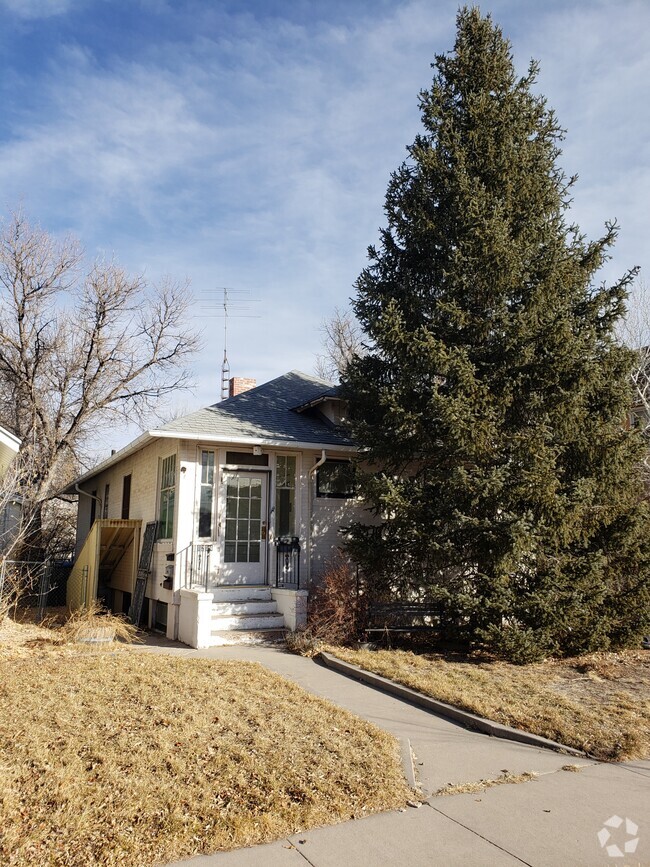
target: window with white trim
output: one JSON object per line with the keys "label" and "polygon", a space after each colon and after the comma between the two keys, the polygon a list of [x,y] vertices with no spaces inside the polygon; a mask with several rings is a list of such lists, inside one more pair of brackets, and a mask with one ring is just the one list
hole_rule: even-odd
{"label": "window with white trim", "polygon": [[286,536],[294,536],[296,532],[295,510],[296,504],[296,457],[279,455],[276,458],[276,485],[275,508],[275,533],[277,537]]}
{"label": "window with white trim", "polygon": [[200,462],[200,482],[199,505],[198,532],[199,538],[212,538],[213,528],[214,479],[215,455],[213,451],[202,450]]}
{"label": "window with white trim", "polygon": [[174,454],[162,460],[161,468],[159,510],[159,527],[158,538],[163,539],[171,539],[173,535],[176,479],[176,455]]}

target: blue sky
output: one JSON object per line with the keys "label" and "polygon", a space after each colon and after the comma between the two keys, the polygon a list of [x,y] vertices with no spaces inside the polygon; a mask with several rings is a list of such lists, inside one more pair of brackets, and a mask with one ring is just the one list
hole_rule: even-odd
{"label": "blue sky", "polygon": [[[82,240],[90,258],[104,254],[154,279],[166,274],[189,280],[197,297],[226,286],[251,291],[260,318],[233,320],[229,345],[232,373],[265,381],[293,367],[312,371],[323,319],[348,301],[369,245],[377,240],[387,182],[419,128],[417,92],[431,83],[433,54],[453,48],[457,2],[362,0],[271,0],[267,2],[183,0],[0,0],[0,184],[3,214],[21,202],[30,218],[54,233],[72,232]],[[650,97],[650,4],[645,0],[540,2],[497,0],[484,5],[512,41],[517,67],[523,72],[531,56],[541,61],[539,86],[568,132],[562,162],[568,174],[579,173],[572,215],[589,237],[599,235],[606,220],[617,218],[622,234],[603,276],[613,278],[635,264],[650,270],[648,237]],[[196,391],[180,398],[179,405],[188,410],[218,399],[222,343],[221,320],[208,318],[197,302],[196,328],[205,330],[205,347],[195,364]]]}

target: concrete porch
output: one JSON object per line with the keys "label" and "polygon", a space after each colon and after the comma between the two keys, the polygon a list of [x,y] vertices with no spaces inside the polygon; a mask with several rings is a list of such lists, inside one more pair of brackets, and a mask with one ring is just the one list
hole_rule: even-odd
{"label": "concrete porch", "polygon": [[265,585],[216,585],[206,588],[197,587],[181,588],[180,593],[179,626],[179,640],[193,648],[204,648],[236,643],[252,643],[271,640],[281,640],[287,630],[294,631],[306,625],[308,592],[304,590],[281,589]]}

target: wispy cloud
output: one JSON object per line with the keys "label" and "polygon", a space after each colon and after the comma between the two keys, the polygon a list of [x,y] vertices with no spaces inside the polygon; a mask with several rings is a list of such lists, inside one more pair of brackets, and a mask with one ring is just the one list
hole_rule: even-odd
{"label": "wispy cloud", "polygon": [[[310,367],[318,347],[318,323],[337,305],[344,305],[383,219],[383,198],[390,172],[397,167],[419,126],[417,92],[430,83],[433,54],[452,48],[457,2],[446,0],[433,13],[429,2],[415,0],[399,4],[359,5],[358,10],[316,21],[256,17],[253,11],[228,15],[219,4],[148,4],[156,38],[131,30],[113,51],[91,40],[67,36],[36,81],[25,71],[16,90],[31,98],[12,107],[9,131],[0,140],[0,186],[7,204],[20,200],[45,226],[76,231],[93,251],[113,253],[132,268],[190,277],[196,291],[226,285],[252,289],[260,301],[260,319],[233,321],[230,355],[235,372],[264,379],[293,367]],[[586,2],[526,8],[501,0],[494,15],[513,38],[515,55],[522,70],[531,55],[542,62],[540,85],[569,131],[563,160],[569,172],[580,172],[574,214],[589,234],[597,234],[606,218],[618,216],[624,230],[610,269],[618,274],[626,264],[648,261],[646,204],[650,193],[647,147],[650,62],[642,40],[650,19],[647,4],[624,4],[613,14],[611,4]],[[199,403],[215,399],[221,352],[220,324],[197,310],[206,327],[207,348],[197,365]]]}

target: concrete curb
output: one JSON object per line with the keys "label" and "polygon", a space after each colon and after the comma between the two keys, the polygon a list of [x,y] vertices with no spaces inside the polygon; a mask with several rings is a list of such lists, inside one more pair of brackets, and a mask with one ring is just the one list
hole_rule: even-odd
{"label": "concrete curb", "polygon": [[326,666],[347,676],[361,681],[404,700],[408,701],[436,714],[450,719],[466,727],[492,736],[515,741],[580,757],[588,757],[586,753],[543,737],[526,732],[485,719],[472,713],[432,698],[414,690],[376,674],[367,671],[355,665],[343,661],[321,650],[318,656]]}

